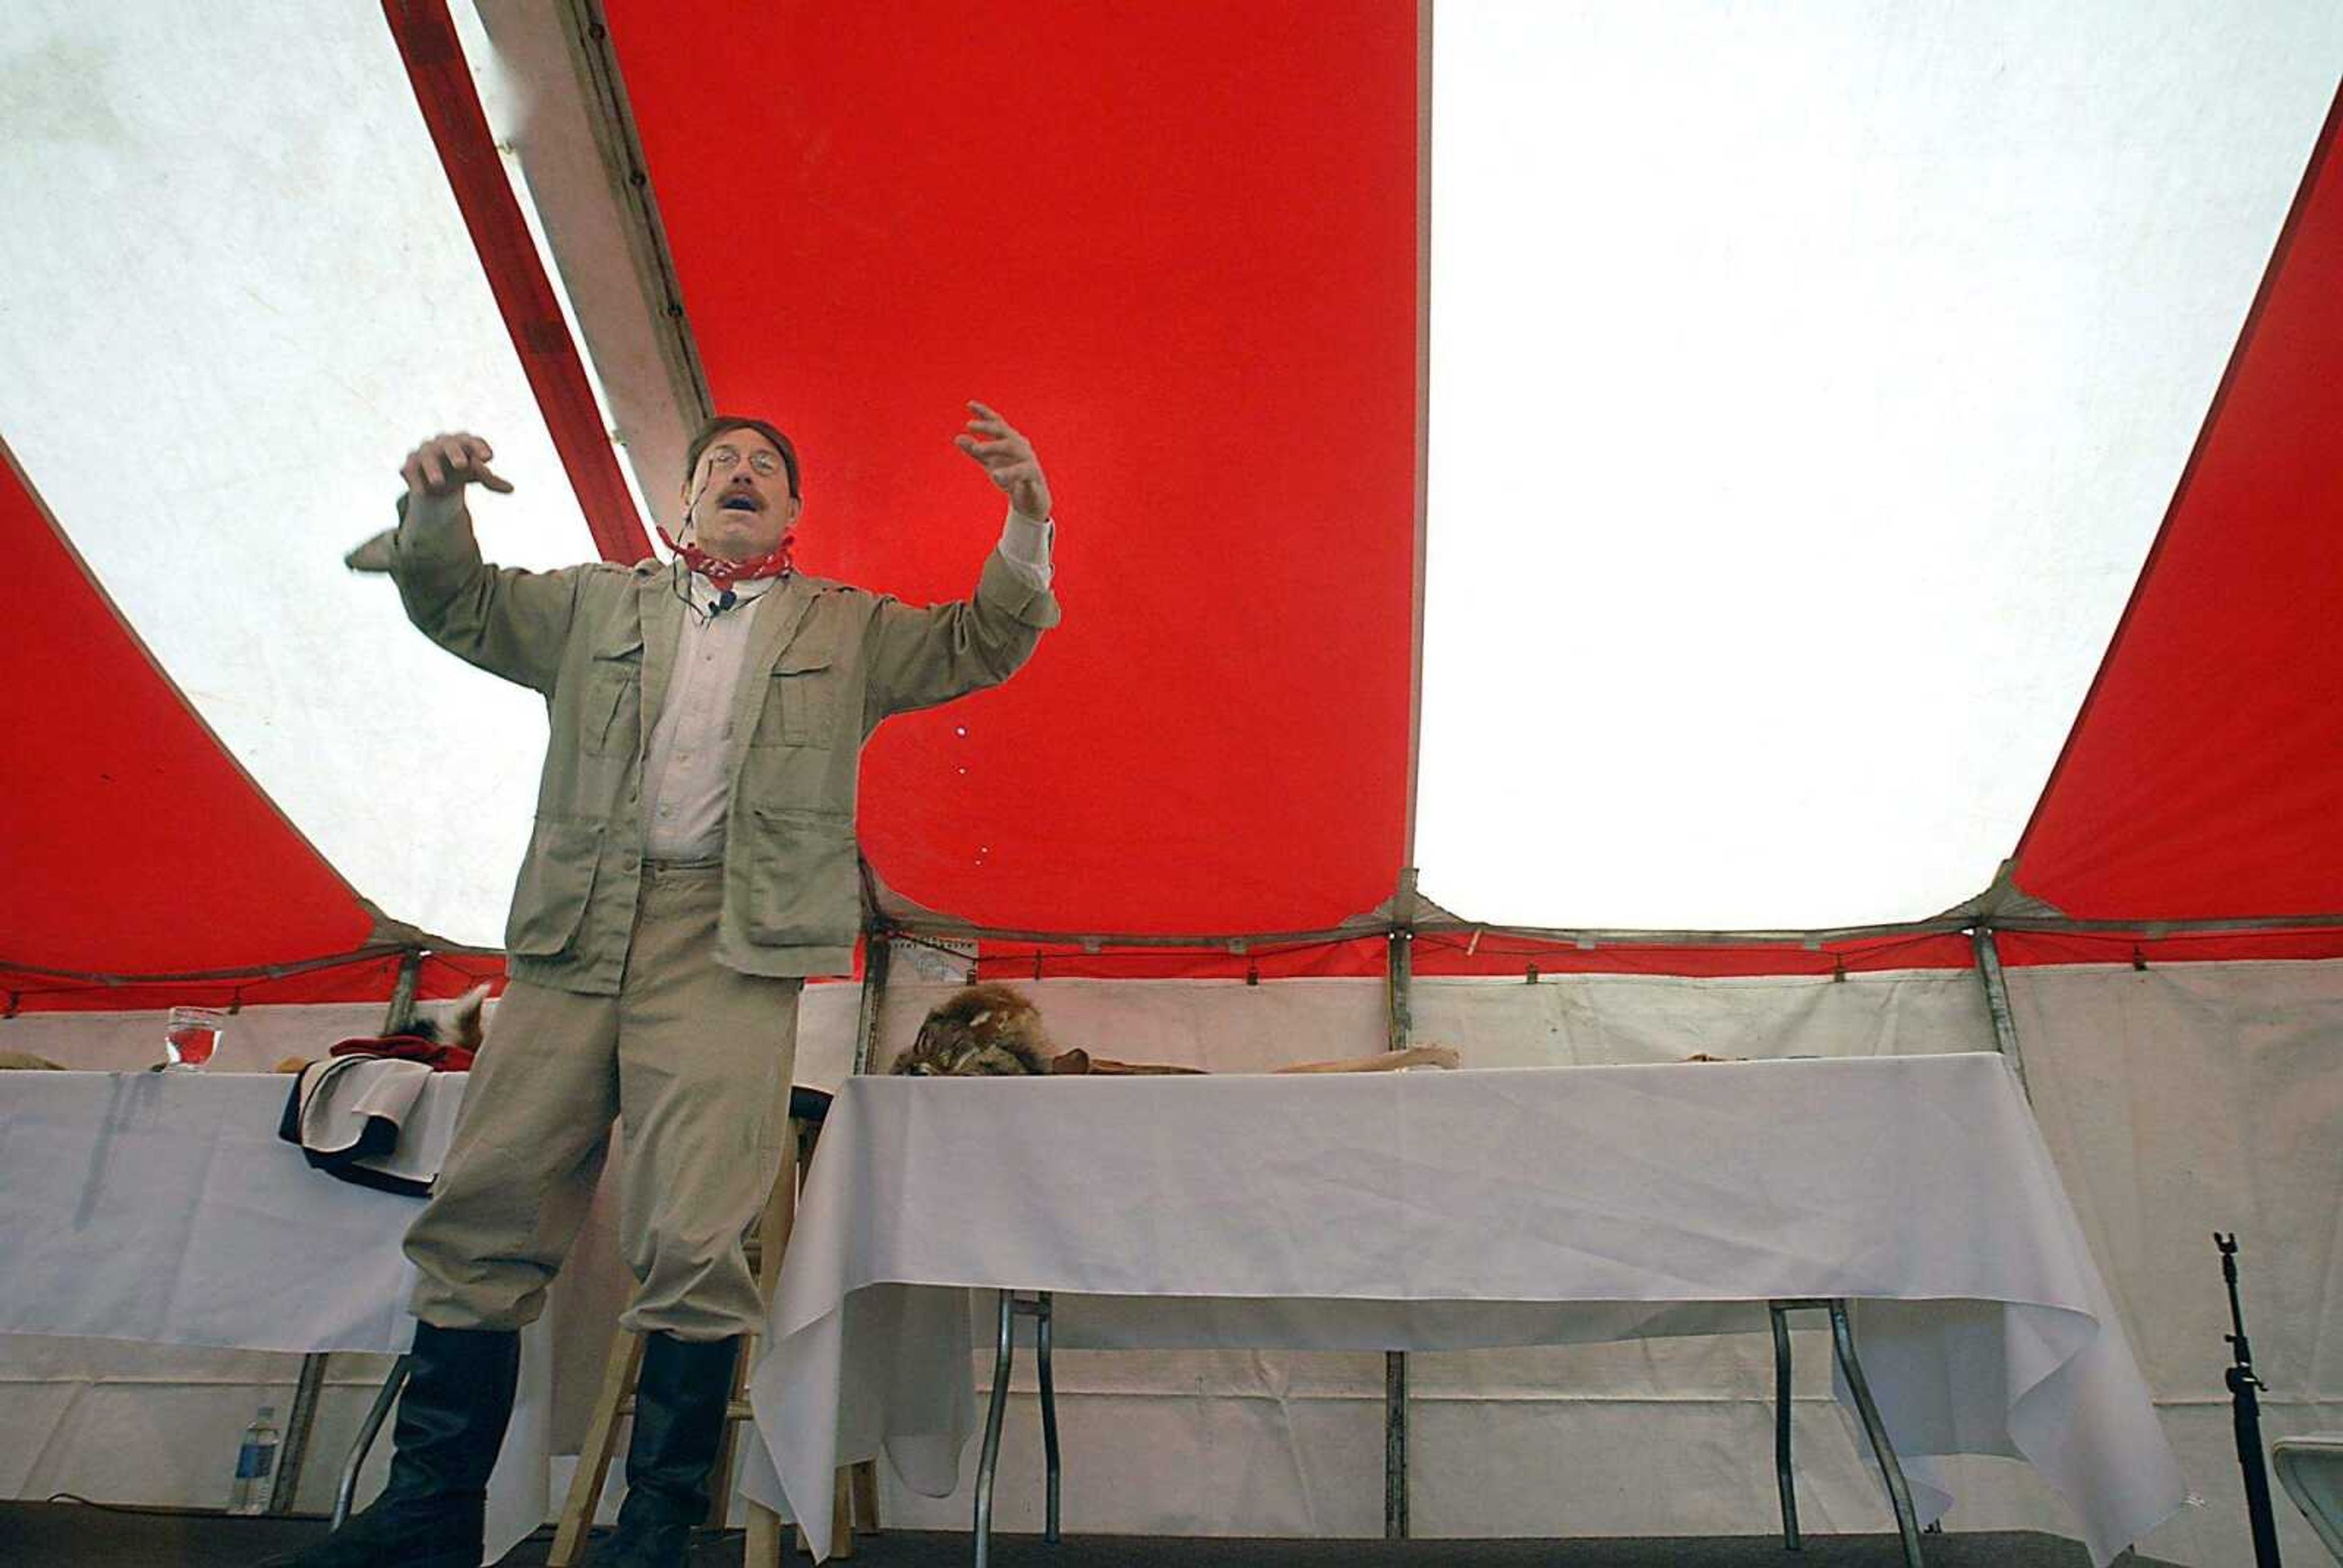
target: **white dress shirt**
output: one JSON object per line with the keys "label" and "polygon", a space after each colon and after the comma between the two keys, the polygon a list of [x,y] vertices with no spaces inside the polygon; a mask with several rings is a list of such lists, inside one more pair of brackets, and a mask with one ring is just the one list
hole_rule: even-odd
{"label": "white dress shirt", "polygon": [[[733,701],[760,605],[782,578],[735,582],[733,606],[720,608],[720,591],[697,571],[684,577],[693,612],[683,616],[669,684],[646,749],[643,784],[645,854],[657,861],[715,861],[723,855],[729,789],[727,767]],[[1048,590],[1054,574],[1051,556],[1055,523],[1025,518],[1011,508],[1004,524],[999,552],[1013,571],[1037,589]]]}

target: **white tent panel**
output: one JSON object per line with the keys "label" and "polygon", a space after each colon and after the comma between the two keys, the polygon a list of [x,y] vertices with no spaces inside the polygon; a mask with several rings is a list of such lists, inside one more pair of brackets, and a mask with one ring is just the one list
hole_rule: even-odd
{"label": "white tent panel", "polygon": [[466,427],[490,437],[518,493],[475,508],[492,558],[542,568],[596,554],[484,279],[378,7],[305,7],[296,26],[271,10],[160,0],[128,7],[26,0],[0,15],[0,186],[8,192],[0,238],[0,429],[103,585],[221,739],[343,874],[388,912],[459,940],[495,943],[531,813],[542,708],[534,696],[469,671],[407,627],[388,584],[344,570],[344,551],[390,521],[403,454],[431,433]]}
{"label": "white tent panel", "polygon": [[1431,480],[1418,864],[1433,896],[1480,919],[1625,927],[1813,927],[1924,917],[1980,890],[2013,848],[2117,619],[2241,325],[2343,66],[2343,9],[2328,4],[1754,6],[1467,1],[1438,9],[1433,61]]}
{"label": "white tent panel", "polygon": [[[2010,989],[2041,1126],[2202,1509],[2185,1509],[2141,1544],[2156,1558],[2217,1568],[2237,1562],[2245,1530],[2221,1371],[2227,1312],[2208,1231],[2235,1229],[2245,1244],[2246,1298],[2272,1436],[2343,1423],[2333,1216],[2343,1210],[2343,1091],[2330,1063],[2343,1013],[2343,962],[2015,970]],[[1755,1336],[1416,1357],[1413,1426],[1413,1522],[1419,1534],[1759,1533],[1772,1526],[1769,1347]],[[1372,1356],[1069,1352],[1057,1366],[1068,1447],[1067,1523],[1079,1531],[1375,1535],[1381,1523],[1381,1360]],[[1991,1038],[1974,972],[1734,980],[1571,976],[1540,981],[1422,980],[1414,988],[1418,1038],[1459,1042],[1470,1065],[1662,1060],[1681,1053],[1881,1055],[1982,1048]],[[153,1465],[146,1500],[216,1503],[224,1442],[293,1367],[200,1368],[168,1352],[146,1369],[0,1345],[0,1395],[26,1418],[0,1442],[0,1485],[121,1494],[124,1458],[170,1446],[208,1455]],[[1071,980],[1028,985],[1061,1040],[1123,1057],[1240,1069],[1376,1050],[1383,1040],[1381,981],[1115,982]],[[1829,1394],[1822,1344],[1802,1345],[1797,1407],[1802,1509],[1813,1531],[1886,1529],[1887,1513]],[[0,1044],[87,1067],[134,1067],[153,1059],[154,1015],[26,1015],[0,1024]],[[2022,1464],[1982,1458],[1946,1467],[1960,1498],[1948,1529],[2073,1529],[2063,1504]],[[372,1027],[364,1008],[248,1009],[221,1050],[245,1066]],[[834,1083],[850,1060],[859,987],[814,987],[801,1032],[800,1080]],[[1005,1529],[1039,1528],[1038,1422],[1028,1374],[1012,1409],[997,1515]],[[910,983],[889,990],[880,1060],[891,1060],[946,987]],[[886,1517],[902,1527],[965,1528],[968,1503],[900,1496],[890,1481]],[[144,1405],[62,1397],[57,1385],[152,1376]],[[2317,1551],[2298,1519],[2280,1510],[2289,1553]],[[363,1392],[351,1386],[336,1405],[336,1443]]]}

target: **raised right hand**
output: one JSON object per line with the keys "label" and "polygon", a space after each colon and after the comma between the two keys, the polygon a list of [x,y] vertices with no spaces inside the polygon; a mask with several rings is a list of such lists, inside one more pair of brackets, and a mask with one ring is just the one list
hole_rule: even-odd
{"label": "raised right hand", "polygon": [[444,498],[458,494],[466,485],[478,483],[498,493],[512,493],[514,487],[487,467],[494,454],[487,440],[466,433],[447,433],[427,439],[407,455],[401,470],[411,498]]}

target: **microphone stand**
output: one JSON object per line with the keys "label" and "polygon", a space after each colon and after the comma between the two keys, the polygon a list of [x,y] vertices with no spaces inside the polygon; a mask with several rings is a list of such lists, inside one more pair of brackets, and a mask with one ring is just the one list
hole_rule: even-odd
{"label": "microphone stand", "polygon": [[2261,1439],[2258,1392],[2267,1386],[2253,1370],[2250,1346],[2244,1329],[2238,1294],[2236,1235],[2214,1233],[2220,1255],[2235,1332],[2223,1336],[2233,1348],[2234,1362],[2226,1372],[2226,1383],[2232,1396],[2236,1446],[2242,1473],[2257,1568],[2281,1568],[2268,1474]]}

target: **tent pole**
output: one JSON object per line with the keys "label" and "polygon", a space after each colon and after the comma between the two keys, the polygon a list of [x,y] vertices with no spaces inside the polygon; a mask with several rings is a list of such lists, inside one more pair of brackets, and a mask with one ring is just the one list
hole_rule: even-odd
{"label": "tent pole", "polygon": [[1386,1351],[1385,1397],[1386,1423],[1384,1538],[1402,1541],[1409,1536],[1406,1454],[1407,1429],[1406,1411],[1408,1366],[1406,1352]]}
{"label": "tent pole", "polygon": [[1387,1049],[1394,1052],[1409,1048],[1412,1027],[1412,938],[1416,899],[1417,870],[1411,866],[1401,870],[1399,889],[1394,900],[1393,924],[1387,935]]}
{"label": "tent pole", "polygon": [[1992,929],[1981,923],[1971,930],[1977,970],[1983,983],[1996,1038],[1996,1050],[2008,1059],[2030,1106],[2032,1098],[2008,996],[2006,977]]}
{"label": "tent pole", "polygon": [[[1406,1352],[1387,1350],[1385,1360],[1385,1468],[1384,1538],[1399,1540],[1409,1538],[1407,1442],[1408,1435],[1408,1370]],[[1393,925],[1387,937],[1387,1045],[1392,1052],[1408,1049],[1412,1029],[1412,924],[1415,910],[1417,872],[1414,867],[1403,868],[1393,907]]]}
{"label": "tent pole", "polygon": [[865,974],[861,988],[856,1040],[851,1070],[856,1076],[868,1072],[878,1043],[881,1007],[890,968],[892,940],[889,930],[874,926],[865,932]]}
{"label": "tent pole", "polygon": [[[327,1371],[329,1352],[311,1352],[304,1353],[292,1404],[287,1417],[282,1449],[266,1511],[272,1515],[285,1515],[292,1511]],[[420,949],[404,950],[382,1029],[384,1036],[399,1034],[412,1023],[424,956]]]}
{"label": "tent pole", "polygon": [[413,1021],[415,1005],[418,990],[424,955],[420,950],[409,949],[402,954],[398,971],[382,1029],[386,1036],[399,1034]]}
{"label": "tent pole", "polygon": [[[1972,933],[1978,914],[1965,910],[1916,921],[1836,928],[1753,930],[1673,930],[1542,927],[1476,920],[1438,910],[1414,923],[1416,934],[1523,938],[1574,945],[1676,947],[1759,946],[1811,950],[1815,945]],[[1343,925],[1297,930],[1215,930],[1181,933],[1043,930],[987,925],[925,912],[894,920],[892,930],[904,935],[939,940],[1079,947],[1088,953],[1109,948],[1144,950],[1225,949],[1237,940],[1257,950],[1361,941],[1389,934],[1393,923],[1380,911]],[[2262,936],[2295,931],[2343,931],[2343,911],[2324,914],[2179,920],[2095,920],[1996,914],[1996,928],[2017,932],[2116,936],[2158,941],[2181,935]],[[115,984],[176,980],[220,980],[254,973],[271,978],[320,967],[312,962],[262,970],[226,970],[169,975],[97,975],[15,964],[5,966],[20,973]],[[372,957],[380,949],[353,956]]]}

